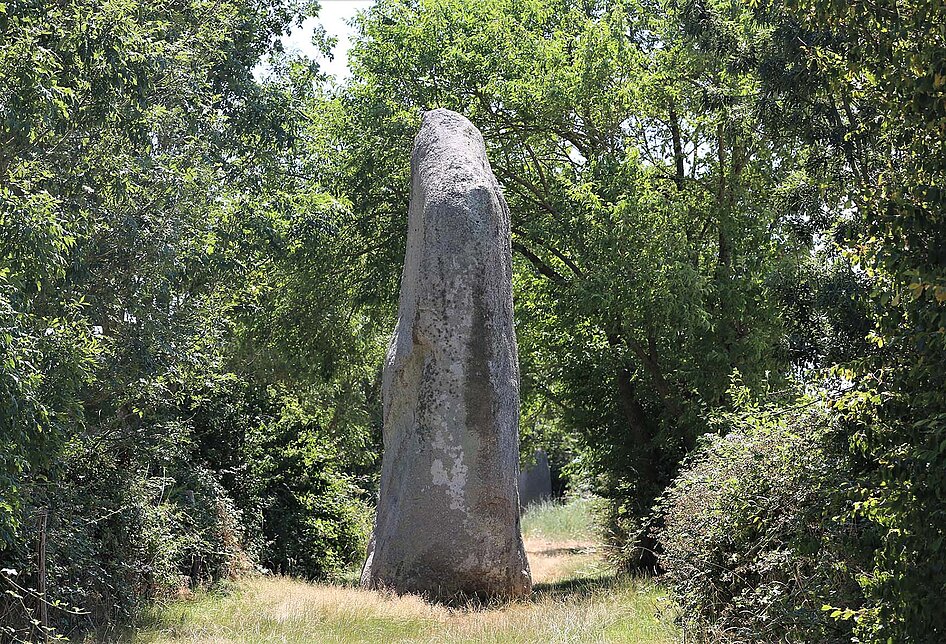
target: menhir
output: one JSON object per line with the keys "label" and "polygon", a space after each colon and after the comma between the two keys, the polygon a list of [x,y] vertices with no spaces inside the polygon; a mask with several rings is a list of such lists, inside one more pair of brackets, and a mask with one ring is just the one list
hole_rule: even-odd
{"label": "menhir", "polygon": [[383,419],[384,449],[379,507],[362,577],[363,586],[420,594],[442,601],[464,596],[519,597],[531,592],[531,578],[521,536],[517,485],[518,459],[519,378],[511,286],[510,212],[489,164],[481,134],[465,117],[439,108],[425,114],[413,148],[408,240],[400,293],[399,316],[383,373]]}

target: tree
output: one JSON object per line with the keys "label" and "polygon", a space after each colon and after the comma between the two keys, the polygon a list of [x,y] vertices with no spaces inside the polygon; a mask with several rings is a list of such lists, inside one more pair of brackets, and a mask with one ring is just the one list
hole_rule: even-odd
{"label": "tree", "polygon": [[[372,419],[363,399],[374,354],[366,350],[362,363],[351,359],[357,319],[345,318],[351,299],[338,280],[325,280],[307,299],[286,275],[301,265],[313,276],[329,231],[307,232],[309,224],[339,225],[345,209],[322,191],[302,157],[309,154],[305,109],[317,109],[318,70],[311,62],[281,53],[277,36],[317,7],[289,0],[159,3],[133,1],[54,3],[33,0],[0,4],[0,293],[3,417],[0,421],[0,585],[27,589],[23,599],[6,593],[0,605],[1,637],[34,637],[35,569],[32,562],[34,509],[49,509],[47,583],[53,624],[65,629],[105,625],[116,615],[129,615],[148,596],[222,577],[254,556],[311,548],[310,557],[327,556],[309,574],[330,574],[360,546],[362,485],[370,485]],[[311,476],[295,481],[295,500],[318,494],[320,528],[336,532],[273,545],[276,526],[260,518],[259,507],[291,463],[304,463]],[[313,312],[326,303],[331,315],[307,317],[301,325],[344,320],[350,332],[325,343],[290,344],[291,339],[332,336],[296,327],[285,307],[301,300]],[[270,347],[260,331],[274,331],[281,353],[260,366],[245,351]],[[368,449],[330,464],[315,456],[327,445]],[[281,470],[248,460],[267,445],[286,466]],[[79,620],[69,605],[92,611],[89,620]],[[284,443],[274,445],[267,431],[278,428]],[[327,368],[293,369],[299,364],[330,364]],[[284,179],[302,168],[305,173],[290,184]],[[269,71],[256,69],[265,54]]]}
{"label": "tree", "polygon": [[[352,57],[353,79],[342,98],[351,119],[339,183],[353,195],[353,207],[381,231],[376,260],[387,263],[400,252],[410,138],[422,110],[443,106],[466,114],[484,133],[494,170],[503,185],[513,213],[513,247],[517,254],[517,302],[526,394],[548,399],[583,439],[588,467],[630,533],[704,427],[705,408],[725,405],[731,373],[738,370],[747,383],[757,385],[784,372],[786,357],[778,345],[782,322],[768,282],[784,266],[793,266],[808,254],[812,236],[793,234],[791,196],[807,190],[807,178],[789,152],[761,137],[751,107],[757,80],[750,73],[734,73],[713,56],[685,46],[678,34],[679,21],[667,7],[629,2],[451,2],[381,1],[361,18]],[[753,39],[753,23],[743,18],[731,35],[736,45]],[[653,560],[632,549],[634,562]]]}
{"label": "tree", "polygon": [[[845,434],[859,474],[857,486],[849,491],[856,518],[884,537],[875,553],[874,570],[859,579],[869,600],[863,609],[847,616],[857,621],[857,636],[865,641],[939,641],[945,632],[939,592],[946,587],[946,567],[942,547],[946,526],[944,463],[946,358],[946,271],[943,181],[946,161],[943,132],[946,127],[946,67],[946,15],[940,2],[839,3],[803,0],[786,3],[749,3],[770,38],[752,62],[760,72],[769,137],[796,138],[796,147],[818,150],[823,163],[812,171],[819,179],[829,212],[838,222],[832,243],[849,259],[868,288],[859,294],[861,307],[870,314],[872,350],[840,357],[842,375],[857,384],[856,391],[838,401],[836,411],[848,420]],[[687,5],[697,27],[692,33],[703,42],[714,42],[718,20],[727,4],[694,2]]]}

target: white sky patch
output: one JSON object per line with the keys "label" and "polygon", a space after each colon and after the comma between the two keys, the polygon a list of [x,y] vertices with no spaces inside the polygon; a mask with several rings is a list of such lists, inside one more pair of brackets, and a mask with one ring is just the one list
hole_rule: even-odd
{"label": "white sky patch", "polygon": [[[347,66],[348,54],[351,45],[350,37],[354,29],[349,23],[358,12],[370,8],[375,0],[320,0],[321,8],[317,18],[306,19],[301,26],[294,26],[290,34],[282,37],[283,46],[288,50],[295,50],[310,58],[317,60],[321,69],[328,74],[334,76],[337,82],[343,82],[349,75]],[[337,43],[333,50],[333,60],[330,61],[319,53],[317,49],[312,43],[313,32],[320,23],[329,35],[336,37]]]}

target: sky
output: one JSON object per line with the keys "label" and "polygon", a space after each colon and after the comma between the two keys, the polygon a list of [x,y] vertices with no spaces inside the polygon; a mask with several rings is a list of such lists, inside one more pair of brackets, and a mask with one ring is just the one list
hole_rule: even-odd
{"label": "sky", "polygon": [[[352,30],[347,21],[351,20],[359,10],[365,10],[373,4],[373,0],[320,0],[321,9],[318,18],[306,19],[301,27],[294,27],[289,35],[282,38],[285,49],[295,49],[308,56],[317,59],[322,70],[331,75],[335,76],[337,81],[341,81],[348,77],[347,62],[347,55],[350,45],[349,36]],[[314,28],[321,22],[327,33],[339,39],[333,51],[334,60],[330,61],[319,55],[311,40]]]}

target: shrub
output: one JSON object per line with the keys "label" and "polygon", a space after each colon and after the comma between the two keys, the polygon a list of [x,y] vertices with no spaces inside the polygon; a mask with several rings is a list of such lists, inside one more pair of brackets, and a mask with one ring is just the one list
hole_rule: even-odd
{"label": "shrub", "polygon": [[[139,406],[143,411],[134,424],[108,431],[89,422],[86,435],[75,436],[64,444],[52,469],[33,478],[16,523],[23,528],[9,547],[0,551],[0,588],[16,592],[0,594],[0,641],[33,641],[43,636],[37,623],[36,510],[47,510],[45,577],[50,627],[59,635],[76,637],[91,632],[97,639],[110,637],[118,622],[133,617],[151,598],[172,596],[188,588],[205,587],[230,577],[255,564],[312,578],[333,578],[363,556],[369,512],[357,472],[370,468],[377,451],[369,447],[362,451],[328,434],[317,413],[327,414],[320,403],[302,407],[296,401],[227,376],[208,371],[179,389],[179,402]],[[357,435],[354,429],[345,426],[346,439]]]}
{"label": "shrub", "polygon": [[38,615],[35,513],[41,508],[47,513],[45,578],[50,628],[60,635],[74,636],[91,631],[101,638],[109,637],[117,619],[131,618],[151,597],[172,596],[186,587],[208,584],[233,575],[249,563],[244,551],[242,517],[213,473],[183,460],[154,477],[145,467],[133,467],[91,445],[72,445],[72,450],[64,455],[54,479],[33,485],[34,499],[42,504],[26,506],[22,523],[31,528],[16,545],[0,554],[0,567],[6,569],[0,582],[22,597],[6,594],[0,602],[0,641],[42,639],[38,624],[31,621]]}
{"label": "shrub", "polygon": [[273,572],[300,576],[311,579],[334,579],[365,555],[371,510],[364,499],[365,492],[339,467],[341,459],[336,446],[320,434],[320,426],[311,418],[285,412],[280,419],[250,437],[250,451],[247,456],[261,510],[263,544],[260,561]]}
{"label": "shrub", "polygon": [[860,559],[855,548],[856,524],[846,518],[850,511],[839,492],[850,486],[850,465],[831,444],[830,419],[823,407],[807,399],[790,408],[759,412],[743,419],[729,419],[734,427],[725,437],[710,435],[688,461],[657,505],[664,524],[658,533],[664,577],[680,604],[687,629],[708,640],[733,642],[784,641],[850,642],[853,611],[862,601],[856,578]]}

